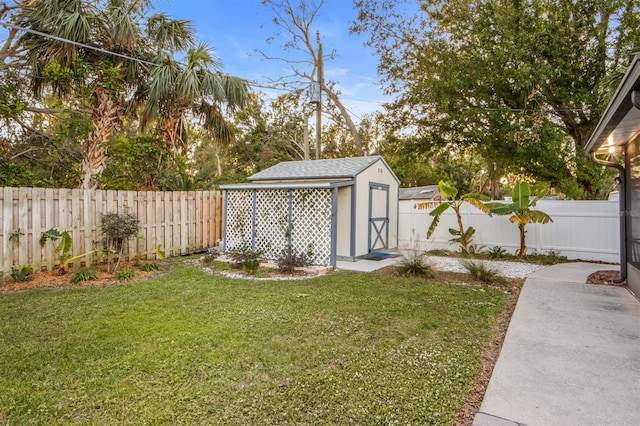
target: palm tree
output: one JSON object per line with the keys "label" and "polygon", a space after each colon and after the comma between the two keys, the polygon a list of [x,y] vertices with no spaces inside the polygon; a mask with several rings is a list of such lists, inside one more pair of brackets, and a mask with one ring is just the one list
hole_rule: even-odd
{"label": "palm tree", "polygon": [[226,75],[221,72],[221,66],[207,45],[201,44],[187,50],[184,65],[170,56],[158,57],[160,65],[151,72],[149,86],[146,91],[146,102],[143,110],[141,122],[143,129],[154,120],[156,124],[156,133],[165,140],[165,149],[175,154],[186,152],[188,144],[186,127],[189,116],[198,118],[210,137],[227,143],[233,136],[231,128],[224,118],[224,106],[229,111],[233,111],[244,106],[249,99],[247,82],[239,78]]}
{"label": "palm tree", "polygon": [[[139,72],[139,63],[125,58],[136,54],[143,46],[145,42],[138,22],[149,2],[132,0],[109,0],[105,3],[97,0],[36,0],[25,3],[17,19],[18,25],[40,33],[27,32],[19,41],[25,51],[26,64],[30,72],[31,88],[38,99],[52,93],[73,103],[74,108],[90,110],[93,128],[83,149],[83,187],[88,189],[97,187],[97,178],[104,169],[108,142],[119,122],[124,109],[124,101],[129,88],[136,85]],[[108,52],[115,52],[123,56],[114,55]]]}
{"label": "palm tree", "polygon": [[[98,179],[105,166],[109,142],[125,115],[136,115],[138,106],[144,104],[141,122],[143,128],[153,119],[156,123],[157,133],[163,137],[171,152],[184,151],[186,142],[185,121],[189,112],[203,120],[204,127],[217,137],[230,139],[230,132],[223,115],[223,105],[231,110],[244,104],[248,92],[246,82],[238,78],[225,75],[220,72],[220,66],[207,46],[195,46],[193,25],[188,21],[175,20],[162,13],[154,14],[147,19],[150,0],[33,0],[24,3],[16,21],[18,25],[38,33],[28,32],[20,38],[20,44],[25,52],[25,64],[30,76],[32,90],[38,98],[53,94],[71,103],[73,108],[90,114],[93,127],[83,148],[82,185],[85,189],[95,188],[99,183]],[[186,51],[186,64],[179,63],[174,57],[177,53]]]}

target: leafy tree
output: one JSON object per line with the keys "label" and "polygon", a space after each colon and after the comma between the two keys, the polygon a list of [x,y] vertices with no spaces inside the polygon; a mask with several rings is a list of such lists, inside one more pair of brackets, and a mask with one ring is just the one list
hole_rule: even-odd
{"label": "leafy tree", "polygon": [[551,216],[541,211],[531,209],[536,206],[539,196],[531,200],[531,190],[529,184],[525,182],[519,182],[515,187],[512,193],[512,203],[488,203],[487,206],[491,213],[498,215],[511,215],[510,221],[518,225],[520,237],[520,247],[516,254],[518,256],[524,257],[527,253],[526,240],[526,234],[525,225],[533,223],[538,223],[545,224],[552,221]]}
{"label": "leafy tree", "polygon": [[440,180],[438,184],[441,194],[447,199],[439,205],[428,214],[433,217],[433,219],[427,231],[427,238],[431,238],[440,220],[441,215],[448,209],[452,209],[456,216],[458,229],[450,228],[449,232],[453,237],[450,242],[459,244],[462,252],[465,254],[471,254],[473,236],[476,230],[470,226],[466,229],[464,228],[460,209],[464,203],[468,203],[485,213],[490,214],[489,208],[482,201],[489,201],[489,198],[476,193],[469,193],[458,196],[458,189],[449,182]]}
{"label": "leafy tree", "polygon": [[359,17],[352,30],[370,35],[369,45],[381,55],[379,69],[388,92],[398,94],[398,99],[389,110],[402,129],[410,129],[441,150],[473,150],[481,155],[494,183],[507,173],[529,176],[571,189],[577,197],[596,197],[604,194],[602,169],[584,161],[583,148],[607,101],[603,88],[609,71],[618,69],[640,45],[640,4],[636,1],[602,0],[537,0],[524,2],[516,0],[433,0],[422,2],[417,10],[401,0],[358,1]]}

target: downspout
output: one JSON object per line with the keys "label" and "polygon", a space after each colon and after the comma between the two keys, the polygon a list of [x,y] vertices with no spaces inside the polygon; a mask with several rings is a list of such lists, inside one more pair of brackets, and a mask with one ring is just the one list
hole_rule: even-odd
{"label": "downspout", "polygon": [[597,158],[595,151],[590,152],[590,160],[596,164],[617,169],[618,171],[620,184],[619,195],[619,207],[620,229],[620,277],[612,281],[615,283],[619,283],[624,282],[627,278],[627,258],[626,254],[627,242],[627,228],[626,224],[627,210],[626,183],[626,178],[625,169],[623,165],[616,163],[603,160]]}

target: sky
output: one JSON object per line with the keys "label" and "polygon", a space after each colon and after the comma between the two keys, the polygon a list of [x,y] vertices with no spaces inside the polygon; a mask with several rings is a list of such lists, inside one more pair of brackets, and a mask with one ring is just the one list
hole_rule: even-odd
{"label": "sky", "polygon": [[[283,39],[277,40],[270,44],[266,40],[277,34],[277,28],[272,24],[273,14],[269,8],[261,6],[261,0],[156,0],[154,4],[156,9],[167,13],[175,18],[192,20],[199,39],[211,45],[222,62],[225,73],[267,85],[273,80],[290,73],[288,65],[279,61],[267,60],[256,53],[256,48],[272,56],[287,57],[296,54],[282,49]],[[327,0],[314,21],[313,33],[319,30],[325,54],[335,50],[335,59],[325,62],[325,81],[330,80],[337,83],[342,93],[341,98],[357,122],[364,114],[381,109],[381,103],[391,99],[382,94],[376,70],[378,61],[373,50],[364,46],[365,37],[349,34],[350,23],[358,16],[350,0]],[[283,92],[254,88],[266,92],[272,97]]]}

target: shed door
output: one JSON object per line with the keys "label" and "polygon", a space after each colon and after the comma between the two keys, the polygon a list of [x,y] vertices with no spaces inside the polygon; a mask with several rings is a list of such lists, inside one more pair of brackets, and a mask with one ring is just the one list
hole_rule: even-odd
{"label": "shed door", "polygon": [[370,183],[369,194],[369,252],[376,250],[388,248],[389,228],[389,185]]}

